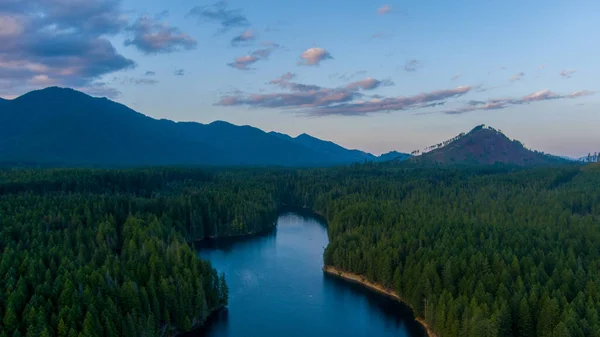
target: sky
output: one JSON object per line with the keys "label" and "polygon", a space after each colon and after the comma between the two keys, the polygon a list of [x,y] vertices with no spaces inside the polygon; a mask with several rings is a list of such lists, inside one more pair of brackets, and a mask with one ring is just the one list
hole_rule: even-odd
{"label": "sky", "polygon": [[296,135],[305,133],[346,146],[379,154],[394,150],[409,152],[443,141],[480,124],[490,125],[534,149],[565,156],[579,157],[600,150],[600,84],[600,46],[598,42],[600,2],[594,0],[494,1],[455,0],[369,1],[263,0],[193,1],[123,0],[0,0],[0,97],[11,99],[27,92],[50,86],[72,87],[94,96],[105,96],[152,117],[206,123],[218,120]]}

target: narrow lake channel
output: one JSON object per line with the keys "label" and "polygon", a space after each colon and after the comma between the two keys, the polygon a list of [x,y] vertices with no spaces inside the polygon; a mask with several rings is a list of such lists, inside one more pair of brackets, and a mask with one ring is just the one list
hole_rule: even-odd
{"label": "narrow lake channel", "polygon": [[236,240],[221,240],[204,243],[198,250],[200,256],[210,261],[219,272],[225,272],[229,288],[229,308],[213,316],[205,330],[186,334],[186,336],[230,337],[286,337],[319,336],[420,337],[425,336],[424,330],[415,320],[409,308],[386,297],[322,272],[324,247],[328,244],[327,229],[317,219],[296,213],[284,213],[279,217],[276,229],[266,234]]}

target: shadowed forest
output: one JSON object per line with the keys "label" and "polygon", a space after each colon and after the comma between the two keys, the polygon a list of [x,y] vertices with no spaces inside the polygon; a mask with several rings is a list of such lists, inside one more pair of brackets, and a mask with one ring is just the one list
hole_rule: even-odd
{"label": "shadowed forest", "polygon": [[0,294],[1,336],[164,336],[202,325],[209,313],[227,304],[228,289],[223,277],[206,262],[198,259],[190,244],[203,238],[253,234],[273,227],[280,207],[290,205],[310,208],[327,218],[330,243],[325,252],[325,264],[361,275],[398,292],[439,336],[599,336],[600,326],[600,171],[593,167],[583,170],[578,166],[527,169],[502,166],[479,168],[414,168],[388,164],[357,164],[350,167],[323,169],[151,169],[105,170],[80,169],[0,170],[0,270],[2,288]]}

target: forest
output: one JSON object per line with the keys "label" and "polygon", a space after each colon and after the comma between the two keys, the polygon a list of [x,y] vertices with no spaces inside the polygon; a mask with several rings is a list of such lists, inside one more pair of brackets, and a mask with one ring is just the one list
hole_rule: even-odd
{"label": "forest", "polygon": [[223,276],[195,255],[191,243],[207,238],[252,234],[273,228],[280,207],[290,205],[310,208],[327,218],[330,243],[324,253],[325,264],[364,276],[398,292],[440,337],[468,336],[523,337],[600,336],[600,169],[571,165],[548,168],[521,168],[498,166],[462,168],[405,166],[394,164],[357,164],[347,167],[307,169],[274,168],[220,169],[153,168],[120,170],[68,169],[0,169],[0,278],[0,327],[2,336],[163,336],[201,325],[210,312],[226,305],[228,290]]}

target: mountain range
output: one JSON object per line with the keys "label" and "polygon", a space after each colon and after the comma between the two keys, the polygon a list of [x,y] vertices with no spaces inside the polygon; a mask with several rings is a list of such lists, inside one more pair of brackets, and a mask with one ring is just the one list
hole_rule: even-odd
{"label": "mountain range", "polygon": [[327,166],[369,161],[403,160],[409,158],[408,154],[392,152],[379,156],[357,150],[347,149],[332,142],[326,141],[304,134],[294,138],[284,134],[273,132],[268,133],[250,126],[238,126],[222,121],[205,124],[190,122],[176,122],[169,120],[152,118],[105,98],[95,98],[72,89],[51,87],[28,93],[12,100],[0,99],[0,163],[11,165],[118,167],[169,165],[212,165],[231,166],[246,165],[263,166],[267,165],[288,166]]}

